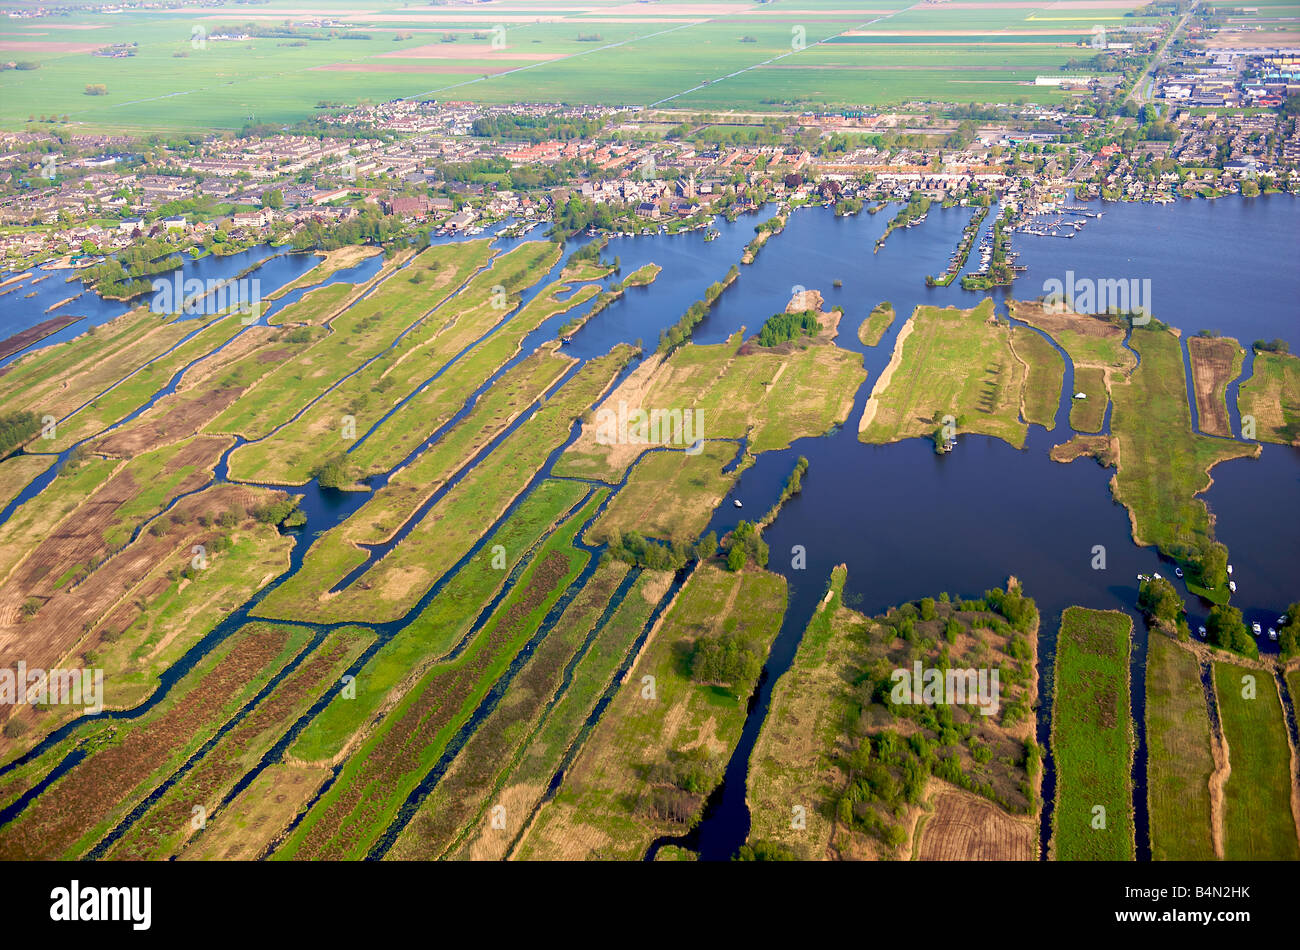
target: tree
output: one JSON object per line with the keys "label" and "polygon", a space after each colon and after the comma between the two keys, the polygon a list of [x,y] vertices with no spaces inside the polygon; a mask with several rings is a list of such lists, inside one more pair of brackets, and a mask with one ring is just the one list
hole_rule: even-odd
{"label": "tree", "polygon": [[262,194],[262,200],[263,207],[271,209],[278,209],[283,207],[284,203],[283,192],[279,189],[270,189]]}
{"label": "tree", "polygon": [[1174,625],[1185,610],[1184,604],[1171,583],[1165,578],[1151,577],[1141,581],[1138,602],[1140,607],[1149,618]]}
{"label": "tree", "polygon": [[1208,639],[1211,644],[1254,658],[1258,656],[1258,648],[1248,632],[1239,609],[1228,605],[1216,605],[1210,612],[1207,622]]}
{"label": "tree", "polygon": [[727,557],[727,566],[730,571],[734,572],[738,572],[745,566],[747,559],[747,555],[745,549],[739,546],[733,545],[729,551]]}

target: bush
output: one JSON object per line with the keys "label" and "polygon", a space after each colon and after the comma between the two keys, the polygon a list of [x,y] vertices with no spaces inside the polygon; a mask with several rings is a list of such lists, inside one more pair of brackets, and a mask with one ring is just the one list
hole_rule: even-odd
{"label": "bush", "polygon": [[1149,618],[1175,625],[1184,612],[1186,606],[1170,581],[1164,578],[1151,577],[1140,582],[1138,605]]}
{"label": "bush", "polygon": [[735,860],[742,861],[794,861],[799,860],[793,849],[789,846],[779,842],[764,840],[755,840],[752,845],[748,844],[741,846]]}
{"label": "bush", "polygon": [[1240,609],[1227,605],[1216,605],[1211,609],[1207,622],[1208,641],[1212,644],[1254,658],[1258,657],[1258,648],[1246,627]]}
{"label": "bush", "polygon": [[3,734],[6,738],[13,739],[19,739],[29,731],[29,725],[26,721],[15,718],[11,718],[5,724],[3,728]]}
{"label": "bush", "polygon": [[696,682],[735,686],[742,686],[756,680],[762,668],[762,656],[752,641],[744,640],[731,634],[701,637],[696,641],[691,661],[691,676]]}

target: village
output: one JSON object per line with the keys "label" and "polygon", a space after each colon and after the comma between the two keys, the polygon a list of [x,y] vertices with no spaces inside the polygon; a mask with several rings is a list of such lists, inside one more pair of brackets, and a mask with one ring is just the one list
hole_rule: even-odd
{"label": "village", "polygon": [[12,268],[61,259],[87,265],[147,237],[218,254],[238,252],[256,243],[288,244],[308,229],[367,215],[388,217],[401,232],[472,232],[512,218],[525,226],[558,220],[572,199],[602,208],[595,226],[624,232],[705,227],[717,212],[733,216],[772,200],[846,202],[905,200],[917,193],[948,202],[1009,203],[1074,186],[1078,198],[1153,201],[1300,189],[1300,128],[1291,109],[1258,108],[1271,102],[1253,92],[1300,92],[1294,71],[1260,73],[1278,58],[1231,57],[1236,81],[1256,104],[1251,108],[1209,110],[1175,104],[1185,61],[1161,72],[1158,94],[1166,114],[1145,125],[1120,113],[1103,119],[1094,110],[1025,104],[985,107],[979,119],[962,118],[960,109],[916,105],[885,113],[706,114],[683,111],[528,103],[506,107],[410,99],[332,111],[304,130],[257,128],[196,141],[38,130],[0,132],[0,257]]}

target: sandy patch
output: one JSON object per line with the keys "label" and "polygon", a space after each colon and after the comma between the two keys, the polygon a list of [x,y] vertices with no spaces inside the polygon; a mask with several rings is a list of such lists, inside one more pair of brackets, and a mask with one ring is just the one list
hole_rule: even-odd
{"label": "sandy patch", "polygon": [[101,48],[101,44],[91,44],[51,41],[0,41],[0,50],[22,52],[79,53],[89,53]]}
{"label": "sandy patch", "polygon": [[903,347],[914,327],[914,320],[909,318],[897,336],[894,350],[889,363],[878,379],[866,404],[859,425],[859,433],[865,431],[875,416],[879,404],[878,395],[884,391],[902,360]]}
{"label": "sandy patch", "polygon": [[350,64],[342,63],[313,67],[311,70],[366,73],[434,74],[471,75],[497,74],[527,65],[526,63],[496,63],[491,65],[451,64],[441,64],[436,66],[396,64]]}

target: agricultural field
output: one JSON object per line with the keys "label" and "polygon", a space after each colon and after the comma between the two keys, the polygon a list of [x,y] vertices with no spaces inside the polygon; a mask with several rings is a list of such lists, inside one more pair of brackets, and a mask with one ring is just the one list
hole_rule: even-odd
{"label": "agricultural field", "polygon": [[1148,747],[1147,774],[1152,853],[1155,860],[1210,860],[1216,856],[1211,803],[1211,787],[1215,766],[1213,740],[1205,692],[1201,683],[1199,658],[1164,636],[1152,633],[1149,640],[1146,674],[1147,701],[1146,736]]}
{"label": "agricultural field", "polygon": [[[1151,20],[1129,15],[1141,2],[1046,13],[1040,4],[1003,2],[966,10],[882,0],[863,9],[787,0],[764,4],[728,0],[706,4],[658,3],[653,9],[607,0],[554,10],[404,6],[383,0],[362,11],[336,0],[325,0],[307,11],[284,0],[249,9],[81,11],[19,22],[0,39],[0,51],[9,59],[39,63],[38,68],[0,73],[0,123],[13,128],[39,113],[63,115],[86,126],[150,131],[237,130],[249,121],[288,124],[310,118],[320,102],[344,99],[379,102],[399,97],[431,97],[484,102],[549,101],[767,109],[784,106],[884,105],[910,99],[1055,102],[1069,96],[1056,88],[1034,85],[1036,75],[1059,71],[1088,41],[1096,24],[1142,26]],[[119,44],[128,44],[130,56],[94,55]],[[307,12],[332,19],[332,27],[304,17]],[[103,94],[87,96],[87,85],[103,85]]]}
{"label": "agricultural field", "polygon": [[[640,856],[657,836],[684,834],[699,818],[708,795],[718,783],[744,722],[747,699],[756,683],[761,662],[777,632],[785,607],[785,579],[752,566],[736,573],[704,563],[696,568],[640,651],[606,712],[568,770],[556,795],[542,807],[519,843],[516,856],[523,859],[630,858]],[[701,658],[724,650],[735,661],[707,666]]]}
{"label": "agricultural field", "polygon": [[1300,860],[1300,833],[1297,829],[1297,788],[1294,758],[1274,676],[1267,671],[1250,669],[1225,662],[1214,663],[1214,682],[1230,771],[1223,789],[1223,856],[1229,860]]}
{"label": "agricultural field", "polygon": [[1056,802],[1053,811],[1052,856],[1058,860],[1134,860],[1135,849],[1131,770],[1134,742],[1129,695],[1129,641],[1133,623],[1125,613],[1071,607],[1064,614],[1058,638],[1052,728],[1052,746],[1057,778]]}
{"label": "agricultural field", "polygon": [[1253,419],[1255,428],[1254,437],[1264,441],[1293,445],[1300,442],[1300,356],[1255,350],[1251,375],[1241,383],[1238,395],[1238,404],[1245,425],[1246,416]]}
{"label": "agricultural field", "polygon": [[1187,342],[1190,359],[1199,431],[1207,435],[1229,438],[1233,437],[1226,398],[1227,387],[1239,375],[1244,357],[1244,352],[1236,341],[1228,338],[1192,336]]}
{"label": "agricultural field", "polygon": [[1113,495],[1130,511],[1134,539],[1140,544],[1154,544],[1167,553],[1198,547],[1213,538],[1213,529],[1206,504],[1198,496],[1210,486],[1210,469],[1223,460],[1256,455],[1258,448],[1249,444],[1206,436],[1193,431],[1181,347],[1176,333],[1152,320],[1148,326],[1135,328],[1130,344],[1141,356],[1140,365],[1123,381],[1112,385],[1113,414],[1110,428],[1118,444],[1118,467],[1113,483]]}
{"label": "agricultural field", "polygon": [[[988,592],[982,600],[923,599],[872,618],[843,605],[846,568],[834,569],[827,590],[803,636],[794,663],[774,687],[772,703],[752,755],[747,790],[751,812],[750,847],[757,853],[783,852],[797,859],[888,859],[892,858],[1033,860],[1037,857],[1040,762],[1032,726],[1037,693],[1036,652],[1039,614],[1017,586]],[[998,671],[997,683],[978,686],[980,671],[991,678],[990,669]],[[932,695],[928,672],[940,673]]]}

